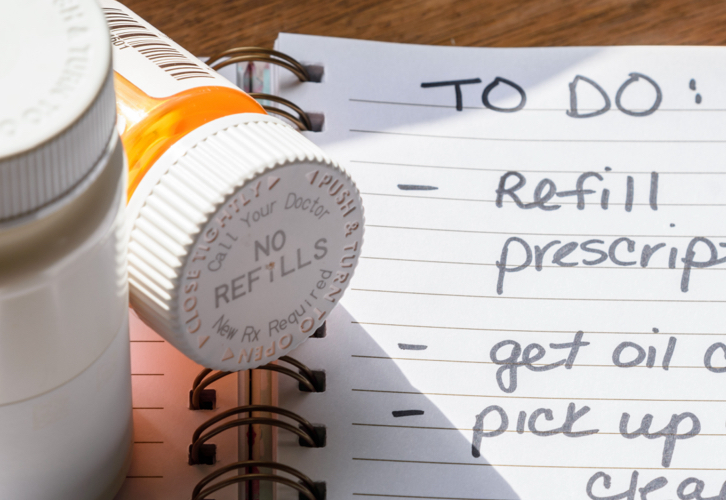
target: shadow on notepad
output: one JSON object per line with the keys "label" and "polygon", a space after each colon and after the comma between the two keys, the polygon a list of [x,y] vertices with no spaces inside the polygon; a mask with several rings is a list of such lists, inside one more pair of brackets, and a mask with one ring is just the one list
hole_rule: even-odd
{"label": "shadow on notepad", "polygon": [[[486,439],[475,450],[472,446],[477,415],[490,403],[484,398],[475,396],[481,375],[479,365],[439,360],[435,341],[423,343],[415,328],[397,331],[382,325],[362,325],[342,306],[338,306],[329,318],[326,338],[311,338],[290,354],[315,369],[326,370],[327,387],[324,393],[313,394],[300,392],[296,383],[280,376],[279,404],[318,424],[325,424],[327,431],[327,445],[321,449],[301,448],[295,437],[283,431],[279,432],[278,461],[291,465],[317,481],[325,481],[328,499],[360,497],[379,498],[474,499],[498,499],[517,500],[519,496],[501,474],[497,463],[488,456]],[[284,500],[297,499],[297,493],[280,485],[277,499]],[[451,342],[442,335],[441,342]]]}

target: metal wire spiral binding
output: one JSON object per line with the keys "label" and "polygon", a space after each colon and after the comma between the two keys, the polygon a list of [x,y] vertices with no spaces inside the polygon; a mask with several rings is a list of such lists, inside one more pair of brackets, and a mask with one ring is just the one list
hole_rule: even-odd
{"label": "metal wire spiral binding", "polygon": [[276,102],[284,105],[295,111],[299,115],[297,117],[286,111],[272,106],[264,105],[261,106],[269,113],[281,116],[295,124],[300,131],[308,131],[312,130],[312,124],[309,115],[291,101],[275,95],[263,93],[249,93],[250,96],[257,100],[266,100]]}
{"label": "metal wire spiral binding", "polygon": [[211,57],[206,63],[213,69],[217,70],[228,65],[240,62],[248,62],[259,61],[266,62],[277,65],[289,70],[296,75],[301,82],[311,81],[310,75],[307,69],[303,65],[293,58],[285,54],[275,50],[258,47],[239,47],[226,50]]}
{"label": "metal wire spiral binding", "polygon": [[[296,372],[288,368],[272,364],[264,365],[255,369],[260,369],[282,373],[295,379],[300,383],[307,388],[309,392],[320,392],[319,386],[312,370],[302,363],[295,359],[289,356],[281,356],[278,361],[282,361],[290,364],[297,368],[300,372]],[[193,383],[192,388],[191,409],[196,410],[200,409],[200,399],[203,390],[212,383],[235,372],[218,371],[212,374],[213,370],[205,368],[198,374]]]}
{"label": "metal wire spiral binding", "polygon": [[[293,412],[275,406],[265,405],[245,405],[227,410],[206,421],[195,430],[192,437],[192,444],[190,452],[190,463],[201,463],[199,454],[202,446],[209,439],[229,429],[245,425],[259,424],[275,426],[289,431],[297,435],[307,446],[316,448],[324,446],[324,438],[312,424],[302,417]],[[274,418],[253,416],[232,420],[213,428],[215,424],[235,415],[253,412],[262,412],[271,413],[287,417],[299,424],[298,427]],[[213,429],[204,433],[209,428]]]}
{"label": "metal wire spiral binding", "polygon": [[[293,468],[286,465],[274,462],[249,460],[230,464],[208,475],[196,484],[192,494],[192,500],[202,500],[208,495],[229,485],[256,480],[266,480],[283,484],[295,489],[309,500],[323,500],[324,496],[319,487],[307,476]],[[299,483],[288,478],[266,473],[247,473],[228,478],[203,489],[207,485],[223,474],[234,470],[259,468],[263,467],[285,472],[297,478]]]}
{"label": "metal wire spiral binding", "polygon": [[[293,58],[283,53],[274,50],[257,47],[240,47],[227,50],[217,54],[209,59],[207,63],[213,70],[218,70],[226,66],[240,62],[249,62],[260,61],[278,65],[294,73],[301,82],[311,81],[310,75],[306,67]],[[284,105],[297,113],[298,117],[288,112],[269,105],[261,105],[269,113],[281,116],[290,121],[302,131],[309,131],[313,128],[309,115],[291,101],[274,95],[262,93],[250,93],[250,96],[258,100],[265,100],[274,102]]]}
{"label": "metal wire spiral binding", "polygon": [[[220,413],[205,421],[194,431],[189,449],[189,464],[194,465],[203,463],[212,464],[215,460],[215,446],[205,444],[208,440],[227,430],[243,426],[266,425],[287,430],[297,436],[301,446],[314,447],[324,447],[326,443],[325,427],[312,425],[308,420],[293,412],[276,406],[252,404],[233,408]],[[192,495],[194,500],[201,500],[213,492],[232,484],[263,480],[284,484],[298,491],[300,495],[310,500],[326,500],[325,483],[315,483],[299,471],[283,464],[252,460],[228,465],[206,476],[197,484]],[[270,364],[257,368],[280,372],[292,377],[311,392],[318,392],[319,380],[314,371],[299,361],[288,356],[283,356],[278,360],[286,362],[298,369],[299,373],[281,366]],[[203,369],[196,377],[193,383],[191,403],[193,409],[199,409],[200,397],[203,389],[213,382],[235,372],[226,372]],[[300,480],[299,482],[275,474],[253,471],[222,480],[207,487],[213,481],[222,475],[232,470],[253,468],[264,467],[289,473]],[[272,418],[277,415],[291,419],[292,423]],[[253,416],[254,412],[267,414],[267,416]],[[231,418],[242,414],[248,414],[243,418]]]}

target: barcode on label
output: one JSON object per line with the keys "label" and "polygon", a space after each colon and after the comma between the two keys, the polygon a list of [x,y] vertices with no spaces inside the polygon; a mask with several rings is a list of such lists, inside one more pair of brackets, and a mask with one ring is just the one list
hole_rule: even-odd
{"label": "barcode on label", "polygon": [[110,29],[112,44],[120,50],[132,48],[144,56],[158,67],[179,81],[197,78],[215,78],[203,66],[183,54],[170,43],[162,38],[159,34],[153,32],[123,11],[113,8],[103,8]]}

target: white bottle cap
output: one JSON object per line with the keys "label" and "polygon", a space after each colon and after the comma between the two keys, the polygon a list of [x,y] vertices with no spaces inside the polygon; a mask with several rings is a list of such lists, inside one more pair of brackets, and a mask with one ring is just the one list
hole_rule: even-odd
{"label": "white bottle cap", "polygon": [[346,173],[310,141],[282,121],[268,116],[248,113],[224,117],[200,127],[177,142],[149,170],[134,193],[128,207],[130,229],[129,278],[132,305],[142,319],[189,358],[209,368],[232,371],[254,368],[288,353],[321,326],[349,284],[361,250],[363,234],[363,209],[357,188]]}
{"label": "white bottle cap", "polygon": [[37,217],[71,200],[87,186],[101,170],[114,127],[116,114],[111,65],[111,50],[107,26],[100,8],[94,0],[76,0],[72,2],[61,2],[50,0],[24,0],[11,2],[0,2],[0,19],[4,20],[0,34],[0,183],[0,223],[30,215]]}

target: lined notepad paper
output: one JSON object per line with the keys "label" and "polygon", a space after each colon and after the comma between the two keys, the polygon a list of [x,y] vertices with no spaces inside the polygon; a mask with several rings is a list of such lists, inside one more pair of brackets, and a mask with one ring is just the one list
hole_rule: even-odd
{"label": "lined notepad paper", "polygon": [[363,194],[367,225],[361,262],[347,295],[328,323],[328,338],[308,341],[294,354],[312,367],[327,370],[327,391],[321,394],[300,394],[292,383],[281,379],[280,404],[329,429],[326,449],[305,449],[281,432],[279,459],[328,484],[328,498],[390,498],[530,500],[625,498],[659,500],[726,495],[726,349],[724,332],[726,232],[726,107],[724,49],[682,47],[489,49],[411,46],[282,34],[275,48],[304,62],[324,67],[323,82],[301,84],[280,69],[277,92],[308,111],[325,114],[324,132],[305,134],[346,167]]}
{"label": "lined notepad paper", "polygon": [[[194,379],[202,368],[187,358],[142,322],[132,310],[130,314],[130,328],[134,438],[131,467],[121,490],[114,500],[144,500],[189,499],[195,484],[218,467],[246,458],[246,446],[238,446],[238,432],[227,431],[223,439],[216,440],[218,465],[188,465],[188,447],[195,429],[208,419],[245,401],[245,384],[239,385],[237,377],[229,376],[214,383],[218,408],[213,410],[193,411],[188,408],[189,393]],[[235,500],[239,498],[237,488],[231,487],[215,493],[216,500]]]}

